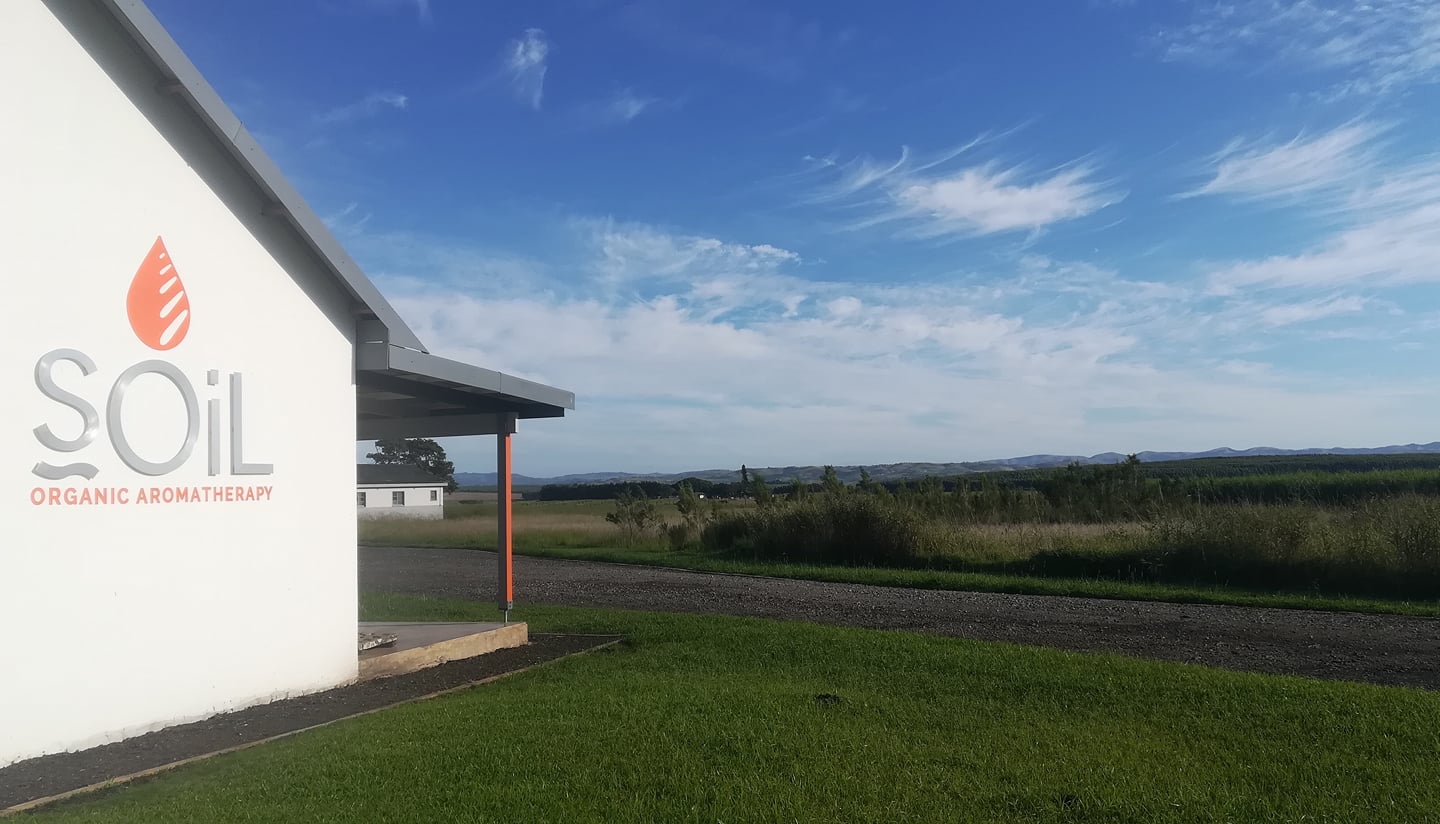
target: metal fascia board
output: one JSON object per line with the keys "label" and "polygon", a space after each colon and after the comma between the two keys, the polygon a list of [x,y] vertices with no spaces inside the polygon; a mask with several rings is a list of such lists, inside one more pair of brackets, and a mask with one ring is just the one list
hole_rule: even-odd
{"label": "metal fascia board", "polygon": [[391,346],[389,362],[391,369],[455,383],[534,403],[574,410],[576,397],[573,392],[517,378],[494,371],[424,353],[400,349]]}

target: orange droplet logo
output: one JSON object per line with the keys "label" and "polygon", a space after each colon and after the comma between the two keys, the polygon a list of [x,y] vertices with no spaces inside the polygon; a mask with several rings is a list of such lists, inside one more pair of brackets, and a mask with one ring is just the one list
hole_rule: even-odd
{"label": "orange droplet logo", "polygon": [[161,238],[157,237],[156,241],[134,276],[127,296],[127,310],[131,327],[141,342],[153,349],[164,351],[172,349],[184,340],[190,324],[190,304],[185,288]]}

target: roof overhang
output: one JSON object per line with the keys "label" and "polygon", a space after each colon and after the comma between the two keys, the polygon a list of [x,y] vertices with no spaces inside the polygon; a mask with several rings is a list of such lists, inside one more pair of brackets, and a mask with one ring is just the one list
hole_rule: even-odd
{"label": "roof overhang", "polygon": [[[441,437],[514,432],[517,419],[561,417],[576,406],[573,393],[432,355],[250,134],[141,0],[94,0],[108,11],[157,70],[156,93],[180,98],[265,196],[265,214],[286,222],[351,300],[356,321],[355,354],[358,441],[392,437]],[[51,3],[77,2],[73,0],[46,0]]]}
{"label": "roof overhang", "polygon": [[518,419],[563,417],[567,409],[574,409],[574,393],[380,341],[358,343],[356,349],[357,438],[363,440],[397,437],[443,437],[514,432]]}
{"label": "roof overhang", "polygon": [[404,482],[402,483],[384,483],[380,482],[372,483],[361,482],[357,483],[357,489],[422,488],[436,487],[442,489],[447,485],[444,481],[438,481],[431,483]]}

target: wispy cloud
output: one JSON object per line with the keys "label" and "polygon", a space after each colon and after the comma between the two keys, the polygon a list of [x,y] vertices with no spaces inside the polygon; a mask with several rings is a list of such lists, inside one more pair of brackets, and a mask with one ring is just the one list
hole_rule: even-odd
{"label": "wispy cloud", "polygon": [[1193,5],[1193,17],[1185,24],[1160,33],[1156,39],[1166,59],[1222,64],[1279,62],[1299,69],[1335,72],[1342,77],[1331,85],[1332,94],[1380,94],[1440,81],[1440,6],[1428,0],[1249,0],[1239,3],[1198,2]]}
{"label": "wispy cloud", "polygon": [[1345,314],[1349,314],[1363,311],[1368,306],[1368,300],[1358,296],[1339,297],[1273,306],[1263,309],[1260,313],[1261,320],[1266,326],[1277,327],[1311,322]]}
{"label": "wispy cloud", "polygon": [[852,117],[866,111],[878,109],[869,96],[858,93],[843,85],[831,85],[824,94],[816,97],[811,115],[778,130],[775,135],[784,137],[815,129],[832,123],[841,118]]}
{"label": "wispy cloud", "polygon": [[842,163],[832,158],[806,158],[817,171],[832,178],[813,199],[818,202],[837,202],[870,210],[859,226],[895,224],[905,232],[921,237],[986,235],[1017,231],[1033,231],[1062,222],[1084,217],[1122,200],[1125,194],[1108,181],[1098,179],[1095,167],[1081,162],[1039,171],[1023,166],[991,162],[954,169],[952,161],[989,139],[982,137],[928,160],[916,159],[906,148],[893,163],[883,164],[864,157]]}
{"label": "wispy cloud", "polygon": [[791,11],[761,6],[746,8],[736,4],[677,4],[663,0],[634,0],[623,6],[618,15],[618,22],[623,30],[648,45],[691,59],[715,62],[774,81],[793,82],[805,76],[812,58],[847,47],[858,35],[854,28],[827,29],[816,20],[797,18]]}
{"label": "wispy cloud", "polygon": [[1233,294],[1243,289],[1266,288],[1326,289],[1359,283],[1373,288],[1440,282],[1440,155],[1416,157],[1384,151],[1379,139],[1386,127],[1361,120],[1309,138],[1299,138],[1285,144],[1235,143],[1212,160],[1213,179],[1189,195],[1220,195],[1259,200],[1270,199],[1292,202],[1323,212],[1336,227],[1328,234],[1319,234],[1305,251],[1233,262],[1213,268],[1208,285],[1214,294]]}
{"label": "wispy cloud", "polygon": [[405,0],[409,5],[413,6],[420,20],[424,22],[429,22],[433,19],[430,0]]}
{"label": "wispy cloud", "polygon": [[404,10],[412,10],[421,22],[430,23],[433,18],[431,4],[431,0],[325,0],[324,5],[336,10],[348,11],[358,9],[376,12],[392,12]]}
{"label": "wispy cloud", "polygon": [[625,125],[643,114],[665,104],[661,98],[643,93],[627,86],[618,90],[608,96],[579,107],[578,114],[585,121],[592,125],[605,126]]}
{"label": "wispy cloud", "polygon": [[1325,192],[1348,195],[1375,173],[1380,158],[1375,143],[1386,128],[1373,122],[1357,121],[1314,135],[1299,135],[1288,141],[1235,139],[1207,162],[1213,176],[1208,182],[1185,195],[1230,195],[1247,199],[1292,199],[1297,196]]}
{"label": "wispy cloud", "polygon": [[324,111],[316,116],[316,121],[323,124],[332,124],[350,122],[375,116],[389,110],[406,110],[409,105],[409,98],[405,95],[391,91],[373,92],[358,101]]}
{"label": "wispy cloud", "polygon": [[740,244],[702,236],[670,233],[648,225],[605,220],[581,219],[573,222],[572,226],[595,253],[592,261],[594,268],[611,281],[659,280],[777,271],[780,267],[800,262],[799,254],[770,244]]}
{"label": "wispy cloud", "polygon": [[338,212],[323,216],[324,224],[334,232],[346,235],[360,235],[373,217],[371,213],[367,212],[360,214],[360,204],[351,202]]}
{"label": "wispy cloud", "polygon": [[606,108],[616,120],[628,122],[634,119],[658,102],[658,98],[638,94],[633,90],[628,88],[619,92],[607,102]]}
{"label": "wispy cloud", "polygon": [[1314,250],[1298,254],[1274,256],[1258,260],[1237,262],[1217,269],[1210,277],[1211,290],[1218,294],[1231,294],[1244,287],[1289,287],[1328,288],[1348,284],[1367,283],[1372,285],[1391,286],[1419,283],[1440,283],[1440,196],[1436,201],[1421,207],[1373,220],[1342,231],[1318,244]]}
{"label": "wispy cloud", "polygon": [[536,110],[541,108],[550,47],[543,30],[536,28],[526,29],[521,37],[510,42],[505,51],[505,68],[510,78],[514,92],[525,104]]}

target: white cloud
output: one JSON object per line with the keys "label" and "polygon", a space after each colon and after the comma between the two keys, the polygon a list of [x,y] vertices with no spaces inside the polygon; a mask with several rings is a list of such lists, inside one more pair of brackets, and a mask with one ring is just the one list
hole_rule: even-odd
{"label": "white cloud", "polygon": [[827,302],[825,306],[830,316],[841,320],[856,316],[863,308],[863,302],[852,296],[844,296]]}
{"label": "white cloud", "polygon": [[536,28],[526,29],[521,38],[511,41],[506,50],[505,66],[511,80],[513,90],[524,103],[537,110],[541,108],[546,74],[549,45],[543,30]]}
{"label": "white cloud", "polygon": [[1374,172],[1378,159],[1374,141],[1385,130],[1379,125],[1364,121],[1350,123],[1313,136],[1298,136],[1284,143],[1258,140],[1234,140],[1208,162],[1214,177],[1189,195],[1230,195],[1251,199],[1292,198],[1296,196],[1339,191],[1347,195]]}
{"label": "white cloud", "polygon": [[[863,304],[857,299],[826,302],[839,317],[776,318],[749,327],[707,319],[680,295],[629,304],[443,294],[396,300],[399,309],[438,352],[570,388],[578,393],[578,409],[563,421],[526,423],[517,446],[521,470],[532,473],[612,469],[677,471],[741,464],[973,459],[1041,451],[1210,447],[1235,441],[1291,445],[1385,439],[1359,422],[1383,417],[1399,433],[1423,429],[1426,418],[1414,406],[1398,412],[1385,392],[1304,389],[1259,370],[1251,376],[1217,368],[1153,366],[1114,358],[1135,352],[1138,340],[1099,323],[1033,328],[1017,317],[975,315],[962,308]],[[1106,429],[1085,423],[1085,409],[1143,406],[1154,419]],[[485,465],[489,454],[478,448],[469,464],[462,449],[450,450],[464,469]]]}
{"label": "white cloud", "polygon": [[988,234],[1020,229],[1033,229],[1091,214],[1113,202],[1112,195],[1103,184],[1095,182],[1089,169],[1077,168],[1063,170],[1051,176],[1035,179],[1027,185],[1021,182],[1022,172],[1016,168],[979,167],[966,169],[952,176],[911,183],[895,193],[900,205],[912,216],[930,221],[936,234],[954,231]]}
{"label": "white cloud", "polygon": [[994,162],[947,170],[956,158],[991,139],[985,136],[929,160],[916,159],[906,147],[895,162],[885,165],[864,157],[841,163],[832,158],[806,157],[814,172],[833,179],[811,198],[812,202],[839,204],[869,212],[857,226],[898,225],[904,233],[921,237],[986,235],[1019,231],[1032,231],[1090,215],[1123,199],[1125,195],[1108,182],[1097,179],[1093,167],[1078,163],[1036,173],[1022,166],[1004,166]]}
{"label": "white cloud", "polygon": [[[1413,440],[1434,391],[1400,397],[1395,387],[1275,369],[1255,347],[1255,332],[1306,339],[1303,323],[1345,315],[1359,328],[1393,323],[1366,300],[1337,291],[1321,298],[1227,301],[1181,285],[1130,281],[1097,267],[1030,257],[975,278],[918,283],[888,271],[858,282],[804,279],[793,252],[765,243],[743,243],[608,220],[573,220],[575,257],[538,264],[433,239],[385,237],[355,245],[382,288],[431,349],[441,354],[577,391],[579,408],[562,421],[526,422],[517,445],[517,466],[528,475],[605,469],[678,471],[736,464],[976,459],[1026,453],[1211,447],[1226,443],[1299,445]],[[483,468],[491,459],[485,449],[459,441],[446,446],[462,469]],[[1141,418],[1101,424],[1087,410],[1142,409]],[[546,271],[591,272],[626,289],[597,289],[595,278],[549,278]],[[518,269],[512,285],[500,273]]]}
{"label": "white cloud", "polygon": [[387,110],[403,111],[409,107],[409,98],[405,95],[391,91],[382,91],[369,94],[361,100],[325,111],[316,116],[317,122],[324,124],[339,124],[376,116]]}
{"label": "white cloud", "polygon": [[1440,6],[1429,0],[1248,0],[1238,3],[1196,2],[1190,22],[1159,34],[1156,39],[1167,59],[1231,65],[1242,62],[1277,63],[1315,72],[1331,72],[1341,77],[1331,85],[1331,94],[1384,94],[1440,80]]}

